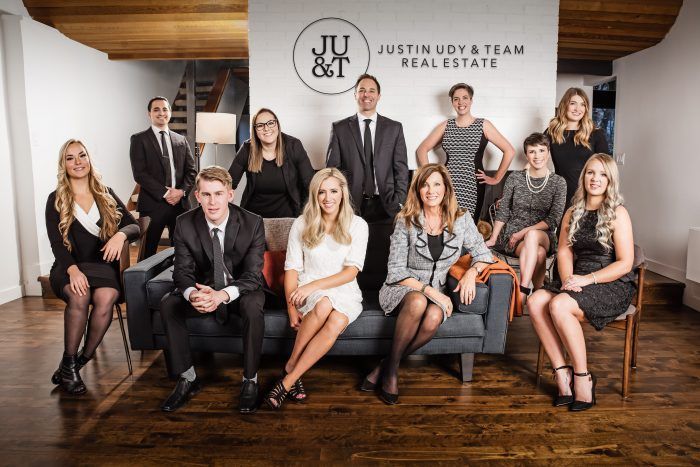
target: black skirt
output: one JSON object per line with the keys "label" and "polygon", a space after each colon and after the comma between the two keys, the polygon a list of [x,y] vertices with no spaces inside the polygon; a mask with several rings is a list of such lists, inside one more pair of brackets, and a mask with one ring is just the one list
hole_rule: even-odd
{"label": "black skirt", "polygon": [[[85,262],[76,264],[79,269],[86,277],[91,290],[96,288],[107,287],[113,288],[121,292],[120,283],[118,279],[118,271],[114,264],[103,262],[99,263],[93,262]],[[59,269],[55,263],[50,272],[50,281],[51,287],[55,295],[67,302],[67,298],[64,294],[64,290],[65,286],[70,284],[69,274]]]}

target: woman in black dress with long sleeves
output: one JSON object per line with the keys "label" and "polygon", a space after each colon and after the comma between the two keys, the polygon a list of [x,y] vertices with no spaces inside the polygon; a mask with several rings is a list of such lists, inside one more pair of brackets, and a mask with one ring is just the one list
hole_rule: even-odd
{"label": "woman in black dress with long sleeves", "polygon": [[[55,294],[66,302],[64,321],[64,352],[59,368],[52,377],[52,381],[68,393],[79,395],[87,391],[78,371],[93,357],[112,320],[112,309],[121,292],[119,275],[119,260],[124,243],[136,240],[139,235],[139,226],[113,191],[104,185],[92,165],[86,148],[80,141],[72,139],[62,145],[59,156],[57,189],[48,196],[45,214],[47,232],[55,259],[50,274],[50,283]],[[87,324],[88,328],[84,347],[78,356],[78,348]]]}
{"label": "woman in black dress with long sleeves", "polygon": [[279,121],[274,112],[263,107],[251,118],[251,139],[245,142],[239,151],[229,169],[235,190],[245,172],[247,182],[241,201],[241,207],[266,218],[298,217],[301,213],[314,171],[302,143],[297,139],[281,132]]}
{"label": "woman in black dress with long sleeves", "polygon": [[588,159],[595,153],[609,154],[609,147],[604,132],[599,128],[595,128],[592,120],[590,102],[585,92],[579,88],[569,88],[559,102],[556,116],[551,120],[545,133],[551,140],[550,150],[556,173],[564,177],[567,185],[566,206],[567,209],[576,190],[581,172]]}

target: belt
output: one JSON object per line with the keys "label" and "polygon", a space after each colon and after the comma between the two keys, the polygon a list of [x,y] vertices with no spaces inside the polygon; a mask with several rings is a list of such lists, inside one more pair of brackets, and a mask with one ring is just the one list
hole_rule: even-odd
{"label": "belt", "polygon": [[362,197],[364,200],[379,199],[380,197],[378,194],[372,195],[363,194]]}

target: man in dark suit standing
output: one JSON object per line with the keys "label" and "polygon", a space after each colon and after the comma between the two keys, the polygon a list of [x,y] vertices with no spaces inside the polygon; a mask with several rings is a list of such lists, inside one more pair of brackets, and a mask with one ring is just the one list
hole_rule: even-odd
{"label": "man in dark suit standing", "polygon": [[130,157],[133,177],[140,186],[137,208],[140,215],[151,217],[145,240],[145,258],[155,254],[164,228],[168,227],[171,244],[177,216],[190,208],[187,196],[192,187],[196,173],[194,159],[186,138],[168,129],[171,114],[170,105],[166,97],[158,96],[151,99],[148,104],[148,114],[152,125],[144,131],[131,136]]}
{"label": "man in dark suit standing", "polygon": [[326,161],[326,167],[337,167],[346,175],[356,212],[369,222],[392,218],[399,212],[407,195],[408,181],[407,151],[401,123],[377,114],[376,108],[381,96],[379,83],[374,76],[363,74],[358,79],[355,86],[355,96],[359,113],[333,123]]}
{"label": "man in dark suit standing", "polygon": [[174,235],[175,251],[173,278],[176,289],[161,300],[161,315],[168,342],[166,353],[169,371],[180,376],[176,387],[161,405],[163,411],[171,412],[185,404],[200,388],[193,365],[186,322],[186,318],[214,319],[221,324],[227,322],[230,311],[239,314],[242,334],[244,361],[244,374],[239,403],[240,413],[256,412],[258,391],[257,375],[262,347],[264,328],[263,310],[264,300],[262,268],[265,245],[264,225],[261,217],[232,204],[234,193],[229,172],[220,167],[206,167],[197,175],[195,195],[201,206],[178,217]]}
{"label": "man in dark suit standing", "polygon": [[354,95],[359,110],[356,114],[333,123],[325,166],[338,168],[347,176],[350,192],[356,212],[369,223],[368,261],[358,279],[361,287],[381,284],[386,277],[386,264],[393,219],[402,207],[407,195],[408,179],[407,151],[401,123],[378,114],[376,108],[381,96],[378,80],[372,75],[364,74],[357,78]]}

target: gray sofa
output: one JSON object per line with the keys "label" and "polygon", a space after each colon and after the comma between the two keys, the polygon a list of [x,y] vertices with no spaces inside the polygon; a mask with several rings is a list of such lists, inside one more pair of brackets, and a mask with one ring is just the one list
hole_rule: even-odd
{"label": "gray sofa", "polygon": [[[460,304],[455,312],[439,329],[435,337],[425,346],[418,350],[416,354],[460,354],[461,381],[471,381],[474,353],[503,353],[505,348],[512,280],[507,274],[492,274],[487,284],[477,284],[477,292],[474,302],[468,306]],[[138,263],[124,272],[124,281],[130,343],[133,350],[164,349],[167,364],[166,338],[160,316],[160,303],[163,296],[174,288],[172,277],[173,251],[172,247]],[[359,280],[363,289],[364,311],[356,321],[352,323],[338,339],[330,351],[329,355],[384,355],[389,353],[396,317],[383,315],[378,303],[379,283],[374,287],[367,287],[367,281]],[[242,353],[241,324],[237,315],[231,315],[225,325],[220,325],[212,316],[188,320],[191,348],[196,351]],[[287,313],[282,300],[272,298],[266,302],[263,354],[290,354],[296,334],[289,326]],[[385,277],[387,258],[373,256],[366,259],[364,275],[380,278],[383,267]],[[271,239],[268,232],[268,248],[272,245],[286,245],[286,239]],[[448,282],[451,290],[457,284]],[[453,300],[458,301],[455,293]]]}

